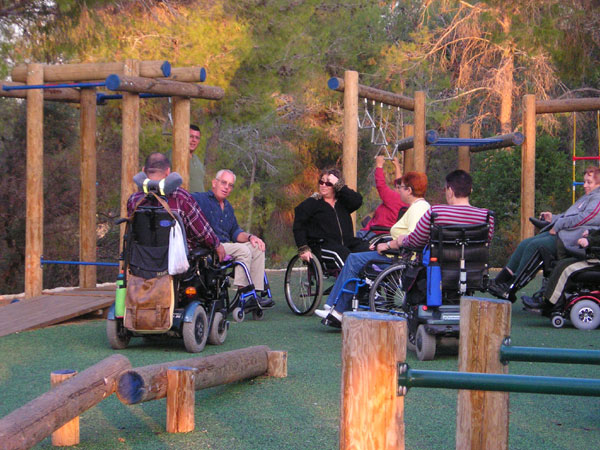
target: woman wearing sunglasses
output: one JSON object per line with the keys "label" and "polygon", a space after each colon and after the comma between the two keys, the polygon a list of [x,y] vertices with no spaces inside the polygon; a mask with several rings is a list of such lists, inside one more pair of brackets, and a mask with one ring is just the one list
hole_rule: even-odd
{"label": "woman wearing sunglasses", "polygon": [[295,208],[295,217],[293,227],[293,231],[299,254],[301,259],[308,262],[312,254],[309,244],[323,240],[320,246],[322,253],[335,260],[341,268],[350,252],[359,252],[368,250],[368,242],[355,237],[351,213],[357,210],[362,204],[362,196],[344,184],[339,169],[324,169],[319,176],[319,190],[301,203]]}

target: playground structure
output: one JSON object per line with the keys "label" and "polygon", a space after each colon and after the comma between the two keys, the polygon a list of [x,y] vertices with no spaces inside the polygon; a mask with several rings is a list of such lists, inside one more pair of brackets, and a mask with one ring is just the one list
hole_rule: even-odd
{"label": "playground structure", "polygon": [[[438,138],[436,131],[426,131],[426,96],[424,91],[416,91],[413,98],[358,84],[358,71],[344,71],[344,79],[333,77],[328,82],[328,88],[344,93],[343,146],[343,156],[342,163],[344,179],[351,189],[357,189],[357,161],[358,131],[359,127],[371,128],[375,127],[372,117],[369,126],[359,119],[358,100],[360,98],[392,107],[414,112],[414,125],[408,124],[404,125],[404,139],[399,140],[397,135],[391,158],[398,151],[404,152],[404,171],[426,172],[426,145],[458,147],[458,168],[466,171],[470,171],[470,153],[515,146],[523,144],[524,136],[520,133],[513,133],[482,139],[471,139],[470,134],[470,124],[460,124],[458,138]],[[385,146],[389,144],[385,138],[375,144]],[[381,124],[378,133],[382,133]]]}
{"label": "playground structure", "polygon": [[[4,450],[12,450],[30,448],[52,434],[53,445],[75,445],[79,443],[79,415],[97,404],[117,391],[137,395],[146,390],[144,401],[167,397],[167,409],[166,426],[167,432],[186,432],[194,430],[194,391],[262,376],[282,378],[287,377],[287,352],[271,351],[267,346],[255,346],[204,357],[200,357],[143,367],[131,370],[131,364],[125,356],[115,354],[78,374],[70,369],[51,373],[52,389],[0,419],[0,441]],[[153,386],[135,384],[140,373],[151,378]],[[130,396],[126,402],[119,396],[123,403],[132,404]]]}
{"label": "playground structure", "polygon": [[405,365],[407,332],[406,319],[376,313],[354,312],[345,314],[342,327],[342,373],[340,435],[340,448],[366,448],[374,443],[373,448],[404,448],[404,398],[411,387],[459,389],[456,419],[456,449],[508,449],[509,392],[521,392],[562,395],[600,396],[600,379],[592,379],[508,375],[508,362],[513,361],[546,362],[573,364],[600,364],[600,351],[523,347],[513,347],[510,342],[511,302],[484,298],[462,297],[461,302],[461,316],[458,372],[444,372],[415,370]]}
{"label": "playground structure", "polygon": [[[525,138],[521,148],[522,154],[521,195],[521,240],[533,236],[534,228],[527,218],[535,216],[535,157],[536,135],[536,116],[541,114],[589,111],[600,111],[600,98],[578,98],[543,100],[536,100],[535,95],[530,94],[523,97],[522,110],[522,127]],[[597,160],[598,158],[577,157],[573,153],[573,162],[579,159],[592,159]]]}
{"label": "playground structure", "polygon": [[[34,297],[42,294],[43,280],[42,274],[43,254],[43,100],[79,103],[81,122],[80,181],[80,229],[79,258],[84,264],[80,265],[80,288],[91,288],[96,286],[96,135],[96,107],[107,99],[122,98],[122,125],[121,216],[126,216],[126,200],[136,189],[132,178],[138,172],[140,116],[139,101],[141,96],[168,96],[173,98],[173,170],[179,172],[187,186],[189,175],[189,150],[190,98],[218,100],[225,94],[222,88],[210,86],[201,86],[194,83],[206,79],[206,69],[199,67],[174,68],[166,61],[141,61],[129,59],[124,62],[90,63],[55,65],[30,64],[17,66],[11,71],[12,82],[4,82],[0,96],[27,99],[27,144],[25,297]],[[97,87],[104,87],[122,93],[114,96],[96,93]]]}

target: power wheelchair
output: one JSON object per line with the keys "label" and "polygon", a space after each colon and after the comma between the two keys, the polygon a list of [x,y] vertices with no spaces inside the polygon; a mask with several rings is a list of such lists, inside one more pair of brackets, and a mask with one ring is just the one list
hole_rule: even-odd
{"label": "power wheelchair", "polygon": [[[432,360],[435,356],[437,344],[444,337],[458,338],[460,317],[460,297],[464,295],[472,295],[474,291],[485,291],[488,281],[490,213],[485,223],[473,225],[437,225],[433,216],[428,251],[419,253],[415,249],[405,248],[390,252],[391,264],[383,269],[380,261],[367,264],[364,270],[364,278],[359,281],[355,279],[353,309],[363,309],[406,317],[408,327],[408,349],[415,351],[419,360]],[[441,279],[434,277],[438,266]],[[365,285],[368,289],[368,304],[365,298]]]}
{"label": "power wheelchair", "polygon": [[[585,258],[581,259],[570,258],[566,260],[558,260],[548,250],[541,248],[536,251],[520,272],[516,274],[507,294],[512,301],[515,297],[516,292],[524,288],[536,275],[541,268],[543,277],[540,289],[533,294],[532,298],[535,303],[545,306],[538,309],[525,308],[549,317],[554,328],[562,328],[569,319],[574,327],[584,330],[591,330],[600,327],[600,247],[592,245],[586,249]],[[549,278],[560,275],[565,278],[558,301],[552,306],[544,302],[544,295]],[[531,222],[539,228],[545,223],[530,218]],[[525,296],[522,296],[525,305]]]}
{"label": "power wheelchair", "polygon": [[[156,337],[169,337],[182,338],[187,351],[194,353],[202,351],[207,343],[217,345],[224,344],[229,327],[228,314],[233,311],[234,320],[243,321],[245,311],[250,310],[256,319],[264,317],[254,288],[240,292],[230,301],[228,288],[236,265],[242,265],[249,279],[249,272],[243,263],[232,261],[219,262],[215,254],[207,249],[193,249],[188,254],[189,268],[185,273],[168,276],[168,261],[169,235],[175,219],[180,223],[180,228],[184,230],[180,216],[175,212],[168,212],[161,206],[138,206],[131,218],[117,220],[117,224],[126,222],[122,254],[123,268],[115,302],[108,311],[106,334],[110,345],[113,349],[122,349],[127,347],[132,337],[142,337],[149,339]],[[168,310],[171,315],[168,329],[162,328],[158,330],[140,329],[135,319],[126,320],[127,309],[124,305],[128,281],[131,275],[139,279],[150,280],[165,276],[169,277],[168,291],[163,293],[174,300]],[[149,197],[158,194],[167,195],[175,190],[181,183],[181,178],[175,172],[169,175],[161,188],[154,182],[147,183],[144,173],[139,173],[134,179]],[[265,293],[270,296],[271,291],[265,278]],[[157,306],[155,314],[160,314]]]}

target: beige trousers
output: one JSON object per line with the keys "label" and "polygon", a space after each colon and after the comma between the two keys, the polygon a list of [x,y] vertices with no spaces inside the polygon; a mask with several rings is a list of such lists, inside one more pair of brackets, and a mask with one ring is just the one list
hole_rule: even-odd
{"label": "beige trousers", "polygon": [[[235,261],[243,262],[247,267],[250,273],[251,281],[254,285],[256,290],[261,291],[264,289],[264,282],[265,252],[261,251],[258,247],[254,248],[251,243],[222,243],[227,254],[232,256]],[[245,272],[240,266],[236,266],[235,271],[234,286],[243,287],[249,284]]]}

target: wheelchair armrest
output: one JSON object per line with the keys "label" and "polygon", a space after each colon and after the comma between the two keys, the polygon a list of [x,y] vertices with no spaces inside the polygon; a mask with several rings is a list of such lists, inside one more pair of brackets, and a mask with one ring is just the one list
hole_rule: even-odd
{"label": "wheelchair armrest", "polygon": [[212,255],[213,251],[209,249],[201,247],[197,248],[196,248],[189,251],[189,257],[192,258],[199,258],[208,256]]}
{"label": "wheelchair armrest", "polygon": [[120,225],[120,224],[128,221],[128,218],[117,218],[114,220],[114,224],[116,225]]}
{"label": "wheelchair armrest", "polygon": [[391,229],[391,227],[388,227],[375,225],[370,227],[369,230],[375,232],[377,231],[382,232],[389,232]]}
{"label": "wheelchair armrest", "polygon": [[533,217],[529,217],[529,221],[537,228],[541,230],[550,224],[550,222],[540,219],[535,218]]}

